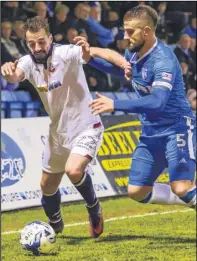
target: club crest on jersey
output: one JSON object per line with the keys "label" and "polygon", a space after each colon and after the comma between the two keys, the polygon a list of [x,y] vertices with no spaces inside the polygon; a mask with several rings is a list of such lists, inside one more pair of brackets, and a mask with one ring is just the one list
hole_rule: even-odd
{"label": "club crest on jersey", "polygon": [[142,77],[144,81],[147,77],[147,70],[148,72],[147,68],[142,68]]}
{"label": "club crest on jersey", "polygon": [[55,68],[51,62],[49,65],[49,72],[53,73],[54,71],[55,73]]}

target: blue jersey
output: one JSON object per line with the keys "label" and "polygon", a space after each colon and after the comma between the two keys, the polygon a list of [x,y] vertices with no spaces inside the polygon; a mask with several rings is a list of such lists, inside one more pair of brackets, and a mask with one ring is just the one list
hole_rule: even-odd
{"label": "blue jersey", "polygon": [[[114,100],[114,111],[121,111],[133,113],[138,113],[143,127],[142,136],[151,137],[156,136],[160,137],[163,136],[167,136],[177,132],[182,127],[178,124],[182,122],[182,118],[188,118],[195,122],[195,116],[187,99],[186,96],[182,73],[178,60],[172,50],[162,42],[156,39],[154,46],[143,56],[138,59],[138,53],[132,53],[126,50],[125,55],[126,60],[130,62],[132,67],[132,85],[139,98],[136,100]],[[116,66],[111,63],[99,58],[92,58],[89,63],[92,66],[106,73],[112,74],[121,78],[124,78],[124,70]]]}
{"label": "blue jersey", "polygon": [[137,57],[137,53],[131,53],[126,49],[125,56],[126,60],[130,62],[132,66],[132,85],[139,98],[140,97],[150,95],[153,87],[162,88],[168,88],[170,92],[168,99],[164,108],[161,112],[155,113],[145,113],[141,115],[140,119],[143,125],[165,125],[169,123],[173,123],[177,118],[186,117],[195,118],[190,105],[186,97],[184,84],[182,76],[182,72],[178,61],[175,55],[171,49],[161,41],[157,40],[153,47],[143,56],[139,60]]}
{"label": "blue jersey", "polygon": [[[163,170],[168,167],[170,181],[190,180],[194,180],[196,152],[196,139],[195,116],[189,103],[186,98],[181,69],[178,61],[172,50],[160,41],[156,41],[155,45],[143,56],[138,59],[137,54],[126,51],[125,56],[132,66],[132,85],[139,98],[135,100],[114,100],[114,110],[141,114],[142,132],[140,136],[140,141],[132,156],[132,162],[130,174],[129,184],[140,186],[152,186],[154,182]],[[96,68],[124,79],[124,70],[111,63],[99,58],[91,58],[90,64]]]}

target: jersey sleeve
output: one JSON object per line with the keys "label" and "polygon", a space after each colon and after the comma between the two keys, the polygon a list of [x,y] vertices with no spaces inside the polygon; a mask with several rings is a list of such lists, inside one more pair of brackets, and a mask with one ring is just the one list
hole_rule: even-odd
{"label": "jersey sleeve", "polygon": [[153,88],[167,88],[171,91],[172,90],[175,79],[176,73],[176,63],[173,59],[166,58],[168,59],[163,58],[165,59],[158,59],[154,65],[153,71],[154,75],[154,79],[152,85]]}
{"label": "jersey sleeve", "polygon": [[30,80],[31,62],[32,63],[31,59],[29,55],[28,55],[21,57],[18,62],[17,67],[21,69],[21,71],[22,69],[25,75],[24,79],[22,79],[22,81],[26,80]]}
{"label": "jersey sleeve", "polygon": [[103,59],[95,57],[92,57],[87,64],[105,73],[107,73],[113,75],[115,77],[122,79],[124,79],[124,70],[117,66]]}
{"label": "jersey sleeve", "polygon": [[131,52],[127,49],[126,49],[124,54],[124,58],[129,62],[132,56]]}
{"label": "jersey sleeve", "polygon": [[63,45],[60,47],[59,48],[59,53],[60,57],[65,61],[63,62],[74,61],[79,64],[83,64],[86,63],[83,59],[82,57],[83,53],[82,55],[82,50],[81,46],[78,46],[70,44],[71,45]]}

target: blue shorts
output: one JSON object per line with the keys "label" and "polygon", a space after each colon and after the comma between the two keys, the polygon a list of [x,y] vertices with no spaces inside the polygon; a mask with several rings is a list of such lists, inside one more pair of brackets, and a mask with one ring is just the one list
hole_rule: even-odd
{"label": "blue shorts", "polygon": [[166,135],[146,137],[141,138],[139,143],[135,150],[132,158],[132,162],[129,179],[129,184],[139,186],[152,186],[155,181],[165,168],[168,168],[169,178],[170,182],[174,181],[183,180],[189,180],[193,181],[195,176],[196,160],[196,129],[195,122],[189,118],[183,120],[168,130]]}

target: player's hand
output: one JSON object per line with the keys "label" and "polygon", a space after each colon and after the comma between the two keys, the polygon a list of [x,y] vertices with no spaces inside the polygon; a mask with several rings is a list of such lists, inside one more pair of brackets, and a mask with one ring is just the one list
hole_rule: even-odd
{"label": "player's hand", "polygon": [[114,110],[114,101],[111,99],[98,93],[96,93],[97,99],[94,100],[90,102],[89,106],[92,110],[93,115],[97,115],[104,112],[113,112]]}
{"label": "player's hand", "polygon": [[79,36],[78,36],[74,38],[74,42],[77,46],[81,46],[82,47],[83,55],[83,59],[87,62],[89,61],[91,57],[90,54],[90,46],[85,37]]}
{"label": "player's hand", "polygon": [[131,64],[128,62],[127,61],[124,65],[124,69],[125,75],[126,80],[129,81],[131,79],[132,71]]}
{"label": "player's hand", "polygon": [[14,63],[12,62],[8,62],[4,64],[1,68],[1,72],[2,76],[6,77],[11,76],[12,76],[15,71],[17,66],[18,61],[17,59]]}

